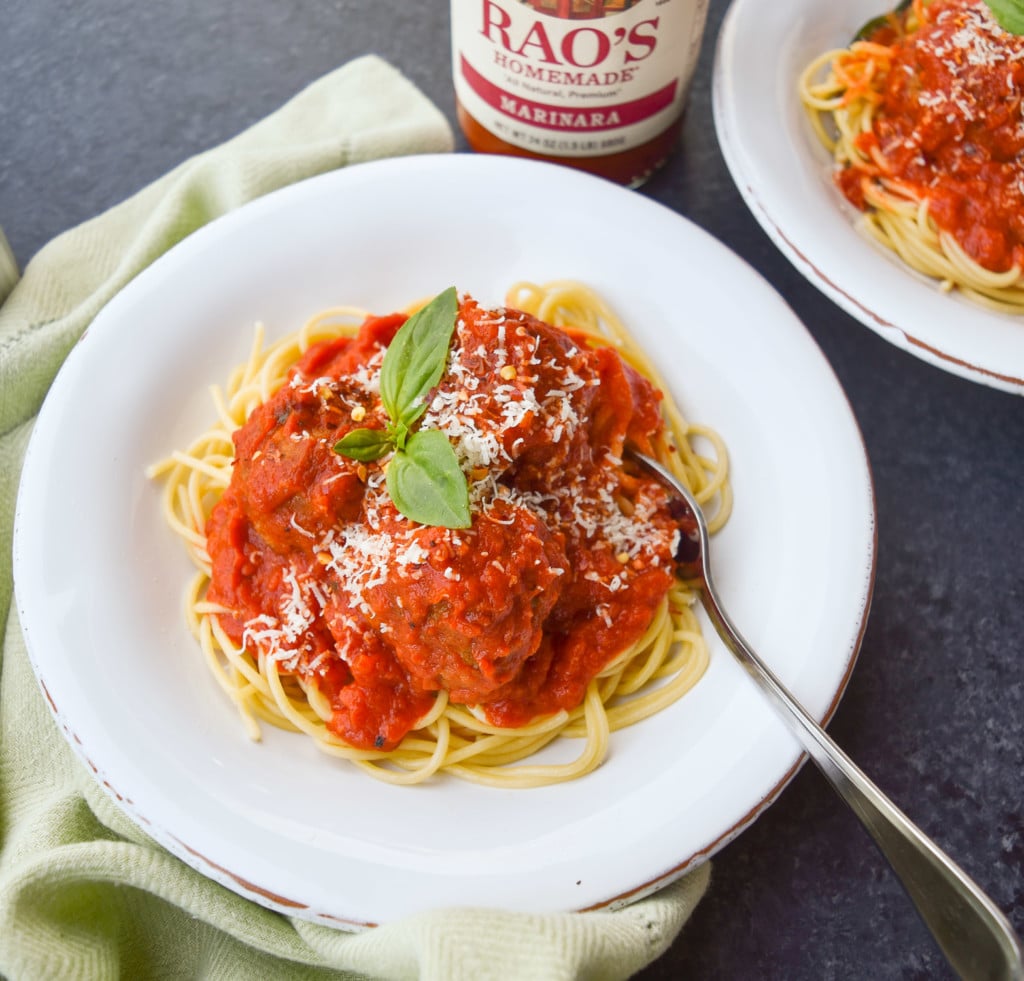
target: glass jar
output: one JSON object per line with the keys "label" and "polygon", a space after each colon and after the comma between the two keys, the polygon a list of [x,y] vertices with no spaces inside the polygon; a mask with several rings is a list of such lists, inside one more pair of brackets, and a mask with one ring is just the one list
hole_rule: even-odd
{"label": "glass jar", "polygon": [[470,146],[476,151],[524,156],[571,165],[629,186],[640,186],[669,156],[676,142],[688,90],[700,49],[709,0],[451,0],[453,77],[459,123]]}

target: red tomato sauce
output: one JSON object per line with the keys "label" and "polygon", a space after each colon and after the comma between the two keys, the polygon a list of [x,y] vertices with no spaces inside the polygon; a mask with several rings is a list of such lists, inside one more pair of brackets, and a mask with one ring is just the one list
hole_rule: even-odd
{"label": "red tomato sauce", "polygon": [[[869,39],[892,47],[893,59],[881,85],[873,85],[880,95],[872,130],[857,137],[857,146],[866,153],[877,151],[886,162],[883,177],[907,188],[917,200],[927,200],[929,214],[939,227],[952,235],[969,256],[986,269],[997,272],[1024,267],[1024,126],[1021,95],[1024,90],[1024,39],[1001,29],[982,0],[936,0],[923,8],[924,22],[910,34],[884,26]],[[863,171],[850,166],[836,175],[840,188],[854,205],[864,210]]]}
{"label": "red tomato sauce", "polygon": [[491,723],[512,728],[581,702],[588,684],[614,657],[642,636],[672,582],[678,531],[664,491],[654,480],[624,471],[620,458],[627,440],[648,453],[661,430],[660,393],[611,349],[595,348],[518,310],[484,310],[468,297],[461,302],[447,368],[419,424],[446,432],[470,484],[472,527],[456,530],[416,524],[399,513],[385,491],[382,461],[361,464],[333,451],[336,441],[356,427],[383,428],[387,419],[379,398],[379,370],[385,349],[405,318],[401,315],[367,319],[356,337],[317,343],[293,366],[285,383],[234,435],[235,461],[231,483],[211,513],[206,531],[213,572],[207,598],[228,609],[219,620],[234,642],[277,662],[279,672],[316,687],[331,705],[330,730],[354,747],[391,749],[417,724],[443,689],[453,703],[480,706]]}

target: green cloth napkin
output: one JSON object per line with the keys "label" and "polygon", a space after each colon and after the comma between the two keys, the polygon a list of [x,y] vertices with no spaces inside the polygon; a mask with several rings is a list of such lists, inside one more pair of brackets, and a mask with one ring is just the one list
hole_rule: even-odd
{"label": "green cloth napkin", "polygon": [[0,305],[5,300],[18,280],[19,274],[15,258],[2,229],[0,229]]}
{"label": "green cloth napkin", "polygon": [[17,481],[34,417],[60,364],[97,312],[139,271],[203,223],[275,188],[341,166],[384,156],[450,150],[454,142],[446,119],[407,79],[377,57],[367,55],[311,85],[268,118],[216,149],[200,154],[115,208],[56,238],[34,258],[0,310],[0,621],[6,624],[0,665],[0,974],[12,981],[48,979],[300,978],[551,979],[628,977],[666,951],[708,886],[707,866],[655,895],[616,912],[532,916],[477,909],[437,910],[354,935],[268,911],[207,879],[158,846],[121,813],[67,746],[34,682],[12,600],[11,541]]}

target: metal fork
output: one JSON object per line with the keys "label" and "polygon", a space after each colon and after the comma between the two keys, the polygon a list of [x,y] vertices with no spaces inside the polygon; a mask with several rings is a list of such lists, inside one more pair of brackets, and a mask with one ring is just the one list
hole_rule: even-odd
{"label": "metal fork", "polygon": [[702,510],[688,489],[668,470],[652,458],[629,449],[626,453],[661,480],[681,501],[692,516],[695,531],[683,539],[680,562],[699,584],[703,606],[723,641],[777,709],[802,746],[843,800],[852,808],[891,865],[949,963],[963,979],[1024,979],[1021,942],[1006,917],[976,883],[894,805],[822,729],[742,637],[723,607],[713,581],[709,558],[709,536]]}

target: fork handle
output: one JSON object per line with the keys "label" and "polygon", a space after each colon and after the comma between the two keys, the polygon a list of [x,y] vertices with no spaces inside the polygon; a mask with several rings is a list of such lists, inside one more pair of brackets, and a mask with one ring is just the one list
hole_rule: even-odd
{"label": "fork handle", "polygon": [[1021,943],[1006,917],[967,874],[898,809],[825,732],[743,639],[719,603],[705,563],[703,603],[720,636],[757,684],[766,692],[803,747],[839,795],[846,801],[884,854],[952,967],[965,979],[1019,980],[1024,978]]}
{"label": "fork handle", "polygon": [[709,564],[709,534],[700,506],[686,485],[659,462],[630,448],[631,457],[661,478],[680,498],[695,518],[696,528],[688,530],[688,547],[676,556],[688,577],[700,580],[702,603],[723,641],[777,709],[802,746],[840,796],[849,804],[887,859],[952,967],[968,981],[1021,981],[1024,977],[1021,943],[1006,917],[973,881],[918,828],[875,785],[822,729],[741,636],[719,600]]}

